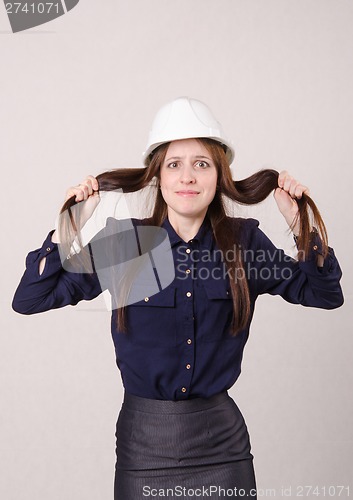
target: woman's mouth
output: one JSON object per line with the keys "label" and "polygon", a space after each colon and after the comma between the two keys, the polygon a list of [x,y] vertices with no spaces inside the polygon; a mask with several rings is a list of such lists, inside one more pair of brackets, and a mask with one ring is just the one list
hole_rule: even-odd
{"label": "woman's mouth", "polygon": [[200,193],[199,192],[190,190],[180,190],[175,193],[181,196],[195,196]]}

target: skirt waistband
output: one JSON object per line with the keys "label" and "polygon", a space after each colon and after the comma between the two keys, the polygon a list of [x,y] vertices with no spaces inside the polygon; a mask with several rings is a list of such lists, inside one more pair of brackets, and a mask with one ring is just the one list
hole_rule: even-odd
{"label": "skirt waistband", "polygon": [[227,390],[207,398],[200,397],[183,400],[162,400],[145,398],[130,394],[125,391],[123,403],[123,407],[128,409],[141,411],[150,413],[173,414],[190,413],[208,409],[228,401],[230,397]]}

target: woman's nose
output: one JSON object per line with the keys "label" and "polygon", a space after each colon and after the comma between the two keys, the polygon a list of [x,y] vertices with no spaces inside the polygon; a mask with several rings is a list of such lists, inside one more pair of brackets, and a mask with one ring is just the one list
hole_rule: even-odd
{"label": "woman's nose", "polygon": [[181,171],[181,180],[182,182],[187,183],[195,182],[195,177],[192,167],[185,166]]}

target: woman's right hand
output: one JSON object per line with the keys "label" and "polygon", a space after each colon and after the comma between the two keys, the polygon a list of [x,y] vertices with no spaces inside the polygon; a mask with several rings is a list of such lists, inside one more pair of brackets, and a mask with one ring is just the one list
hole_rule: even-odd
{"label": "woman's right hand", "polygon": [[99,186],[97,179],[93,175],[88,175],[84,180],[84,181],[76,186],[71,187],[67,190],[65,200],[66,201],[74,195],[76,195],[75,199],[76,203],[88,199],[88,197],[97,192],[98,194]]}
{"label": "woman's right hand", "polygon": [[[79,215],[80,227],[82,228],[92,215],[100,201],[99,186],[97,179],[93,175],[88,175],[83,181],[83,182],[75,186],[68,188],[65,195],[65,202],[73,196],[75,196],[75,200],[78,204],[83,201],[85,202],[81,205],[75,205],[71,208],[77,207],[79,210]],[[58,235],[58,231],[55,231],[52,236],[52,241],[56,243],[60,242]]]}

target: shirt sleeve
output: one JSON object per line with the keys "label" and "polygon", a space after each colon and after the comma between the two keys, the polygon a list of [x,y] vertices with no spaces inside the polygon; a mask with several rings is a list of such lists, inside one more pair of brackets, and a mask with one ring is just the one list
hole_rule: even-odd
{"label": "shirt sleeve", "polygon": [[249,288],[257,295],[267,293],[281,296],[288,302],[301,305],[326,309],[333,309],[341,306],[344,301],[343,293],[340,284],[342,272],[333,248],[328,247],[328,254],[320,268],[317,263],[317,256],[322,254],[322,241],[315,227],[311,233],[310,240],[310,250],[304,261],[299,261],[285,254],[283,250],[276,247],[259,227],[259,221],[255,219],[247,219],[247,229],[249,237],[248,243],[249,255],[245,251],[245,268],[248,275]]}
{"label": "shirt sleeve", "polygon": [[[19,313],[28,315],[43,312],[52,309],[60,308],[69,305],[75,305],[82,300],[91,300],[98,296],[102,291],[98,277],[95,271],[91,273],[71,272],[65,270],[62,265],[58,244],[51,241],[51,236],[55,230],[53,228],[48,234],[40,248],[29,252],[25,260],[25,271],[15,292],[12,303],[13,310]],[[39,263],[43,257],[46,257],[45,267],[41,275],[39,273]],[[94,268],[91,251],[90,252],[92,263],[92,271]]]}

